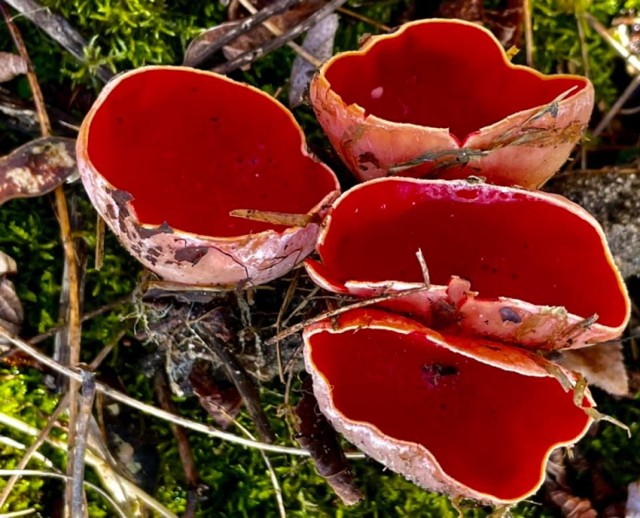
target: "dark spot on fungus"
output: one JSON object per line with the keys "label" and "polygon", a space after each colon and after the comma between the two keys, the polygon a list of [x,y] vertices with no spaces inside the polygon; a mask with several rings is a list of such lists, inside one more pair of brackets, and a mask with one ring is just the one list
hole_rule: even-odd
{"label": "dark spot on fungus", "polygon": [[520,317],[512,308],[508,307],[500,307],[499,312],[503,322],[511,322],[517,324],[521,323],[523,321]]}
{"label": "dark spot on fungus", "polygon": [[422,378],[430,388],[436,388],[440,383],[442,378],[448,378],[460,374],[456,366],[436,363],[431,364],[424,364],[422,367]]}
{"label": "dark spot on fungus", "polygon": [[157,256],[153,256],[152,254],[148,253],[146,254],[145,255],[145,259],[155,266],[157,263]]}
{"label": "dark spot on fungus", "polygon": [[175,259],[179,262],[188,262],[195,266],[207,253],[209,249],[208,247],[186,247],[180,249],[176,251],[174,255]]}
{"label": "dark spot on fungus", "polygon": [[125,222],[126,218],[130,216],[130,212],[126,204],[132,200],[133,200],[133,196],[129,192],[122,190],[114,190],[111,192],[111,196],[117,206],[119,210],[118,217],[118,221],[121,232],[126,233],[128,237],[130,237],[128,229]]}
{"label": "dark spot on fungus", "polygon": [[148,249],[147,253],[152,256],[155,257],[159,257],[161,254],[161,248],[159,247],[152,247]]}
{"label": "dark spot on fungus", "polygon": [[367,152],[359,154],[358,161],[360,165],[360,169],[363,170],[369,169],[365,164],[372,164],[375,168],[379,168],[380,166],[379,162],[377,158],[374,153],[370,152]]}
{"label": "dark spot on fungus", "polygon": [[116,219],[116,214],[115,207],[112,205],[107,205],[106,209],[107,215],[108,215],[110,219]]}
{"label": "dark spot on fungus", "polygon": [[166,221],[159,226],[154,228],[139,227],[138,232],[141,238],[149,238],[158,234],[163,233],[172,234],[173,230]]}

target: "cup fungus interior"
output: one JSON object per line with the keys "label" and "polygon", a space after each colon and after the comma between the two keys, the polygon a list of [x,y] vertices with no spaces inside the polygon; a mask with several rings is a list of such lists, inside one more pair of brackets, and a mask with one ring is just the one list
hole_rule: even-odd
{"label": "cup fungus interior", "polygon": [[88,131],[88,156],[95,169],[115,188],[129,192],[134,197],[133,205],[140,221],[152,225],[167,223],[174,228],[203,235],[225,237],[242,235],[285,227],[228,216],[232,209],[250,209],[306,214],[329,193],[337,188],[335,180],[327,168],[303,153],[303,137],[291,114],[266,94],[219,76],[187,69],[167,67],[140,71],[123,77],[102,101],[94,115]]}
{"label": "cup fungus interior", "polygon": [[586,414],[574,405],[571,393],[565,393],[557,380],[549,377],[532,377],[504,370],[448,350],[430,335],[416,332],[405,334],[389,329],[370,327],[337,332],[331,330],[312,334],[308,341],[313,365],[330,386],[333,405],[348,421],[372,424],[383,434],[396,440],[421,444],[434,455],[440,465],[449,476],[472,489],[505,500],[516,500],[534,490],[541,480],[546,455],[553,446],[575,440],[589,423]]}
{"label": "cup fungus interior", "polygon": [[597,313],[601,324],[616,327],[622,324],[627,314],[626,298],[602,234],[597,231],[593,220],[584,210],[557,197],[487,185],[471,185],[464,182],[428,181],[395,179],[371,182],[348,192],[334,206],[329,224],[318,246],[322,263],[319,272],[331,282],[337,284],[353,280],[369,282],[398,281],[423,283],[423,274],[415,253],[420,249],[426,261],[432,285],[447,285],[453,274],[468,280],[472,289],[485,298],[509,297],[544,306],[563,306],[571,313],[587,318]]}
{"label": "cup fungus interior", "polygon": [[584,78],[565,76],[546,77],[528,68],[509,64],[499,43],[485,30],[472,24],[455,21],[429,21],[409,24],[397,33],[379,39],[361,52],[346,53],[333,59],[323,70],[333,92],[340,96],[346,105],[357,104],[367,113],[388,121],[448,129],[461,143],[471,134],[517,112],[548,104],[565,92],[577,86],[571,96],[588,84]]}

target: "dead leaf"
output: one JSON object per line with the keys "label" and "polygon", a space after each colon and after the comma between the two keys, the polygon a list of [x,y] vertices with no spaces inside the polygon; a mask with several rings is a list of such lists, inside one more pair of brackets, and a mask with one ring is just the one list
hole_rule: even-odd
{"label": "dead leaf", "polygon": [[628,496],[626,506],[626,518],[640,518],[640,480],[631,483],[628,487]]}
{"label": "dead leaf", "polygon": [[229,427],[241,409],[242,403],[242,399],[237,389],[232,386],[225,388],[220,387],[205,370],[202,364],[196,363],[190,373],[189,378],[193,392],[198,398],[201,405],[213,419],[216,424],[223,430]]}
{"label": "dead leaf", "polygon": [[605,343],[581,349],[563,351],[555,361],[566,369],[577,372],[585,377],[588,382],[614,395],[621,396],[629,393],[629,381],[624,362],[621,343]]}
{"label": "dead leaf", "polygon": [[[200,62],[208,47],[212,45],[223,36],[241,24],[243,19],[226,22],[207,30],[193,40],[189,45],[185,53],[184,60],[185,65]],[[245,52],[260,46],[274,37],[268,29],[261,25],[239,36],[231,43],[223,47],[223,54],[228,61]],[[285,32],[299,23],[316,10],[319,4],[323,4],[324,0],[311,0],[301,2],[291,9],[281,14],[270,17],[268,21],[281,31]]]}
{"label": "dead leaf", "polygon": [[[4,252],[0,251],[0,327],[15,335],[19,334],[24,318],[24,312],[21,302],[16,293],[15,288],[12,282],[6,278],[6,274],[12,274],[17,272],[16,261]],[[1,340],[0,344],[6,345],[8,342]]]}
{"label": "dead leaf", "polygon": [[0,52],[0,83],[9,81],[20,75],[27,73],[27,62],[20,56],[12,53]]}
{"label": "dead leaf", "polygon": [[[335,35],[338,28],[339,17],[335,14],[331,14],[322,19],[308,31],[303,43],[303,48],[322,62],[330,58],[333,52]],[[293,108],[302,103],[304,93],[312,77],[316,70],[315,66],[300,56],[296,56],[293,64],[290,81],[289,102],[289,106]]]}
{"label": "dead leaf", "polygon": [[12,199],[17,198],[40,196],[51,191],[61,184],[76,171],[75,148],[75,139],[56,137],[47,137],[34,140],[18,148],[8,155],[0,158],[0,204]]}
{"label": "dead leaf", "polygon": [[302,391],[303,395],[295,409],[298,420],[296,426],[298,433],[296,437],[297,442],[310,453],[319,475],[323,477],[341,499],[345,505],[353,505],[362,500],[363,495],[355,485],[350,467],[338,440],[337,434],[324,416],[319,410],[312,388],[312,382],[310,376],[303,381]]}

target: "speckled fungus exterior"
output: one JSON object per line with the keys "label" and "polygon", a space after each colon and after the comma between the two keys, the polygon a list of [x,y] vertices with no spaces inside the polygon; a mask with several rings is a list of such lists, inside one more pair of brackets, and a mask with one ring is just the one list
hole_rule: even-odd
{"label": "speckled fungus exterior", "polygon": [[[148,268],[166,280],[189,285],[231,286],[264,283],[284,274],[313,250],[321,221],[329,205],[339,193],[337,179],[330,170],[307,153],[303,134],[290,112],[268,95],[254,88],[215,74],[182,67],[144,67],[118,76],[106,86],[83,122],[77,144],[78,165],[83,183],[93,204],[126,248]],[[288,225],[261,222],[230,215],[233,210],[260,211],[298,215],[301,223]]]}
{"label": "speckled fungus exterior", "polygon": [[[572,392],[566,392],[549,373],[542,358],[515,348],[484,340],[441,335],[411,320],[377,310],[353,310],[332,321],[326,320],[305,330],[305,361],[314,383],[314,391],[320,407],[336,429],[367,454],[425,488],[494,504],[506,504],[516,502],[534,493],[542,483],[549,454],[556,447],[574,443],[584,435],[591,421],[584,411],[574,404]],[[587,391],[581,404],[590,407],[592,403]]]}
{"label": "speckled fungus exterior", "polygon": [[[338,54],[324,64],[311,83],[311,100],[319,121],[337,151],[356,177],[363,181],[395,173],[416,177],[464,178],[470,175],[484,176],[490,183],[537,188],[559,169],[586,128],[593,106],[594,90],[587,78],[570,75],[546,76],[530,68],[511,64],[500,44],[488,30],[472,23],[456,20],[431,19],[408,23],[392,34],[373,37],[367,40],[361,50]],[[447,167],[462,163],[465,167]]]}
{"label": "speckled fungus exterior", "polygon": [[629,320],[630,304],[625,285],[616,267],[599,224],[584,209],[560,196],[507,187],[456,181],[385,178],[361,184],[342,195],[334,204],[326,220],[317,245],[319,260],[306,260],[307,270],[316,283],[331,291],[369,297],[425,286],[425,274],[416,255],[419,250],[427,264],[430,290],[390,299],[382,304],[387,308],[409,315],[430,327],[452,333],[483,337],[537,349],[556,349],[585,346],[595,342],[618,338]]}

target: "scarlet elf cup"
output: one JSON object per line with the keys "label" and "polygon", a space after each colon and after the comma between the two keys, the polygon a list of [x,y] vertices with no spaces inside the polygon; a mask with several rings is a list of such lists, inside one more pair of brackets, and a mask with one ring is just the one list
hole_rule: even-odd
{"label": "scarlet elf cup", "polygon": [[[77,144],[78,166],[87,192],[97,210],[130,253],[152,271],[168,281],[191,285],[232,286],[267,282],[284,274],[301,261],[313,250],[320,224],[328,206],[339,193],[337,180],[331,170],[307,153],[303,134],[290,112],[268,95],[254,88],[213,73],[182,67],[142,67],[118,76],[106,86],[83,122]],[[297,216],[300,222],[290,225],[246,219],[232,215],[233,211],[255,211]]]}

